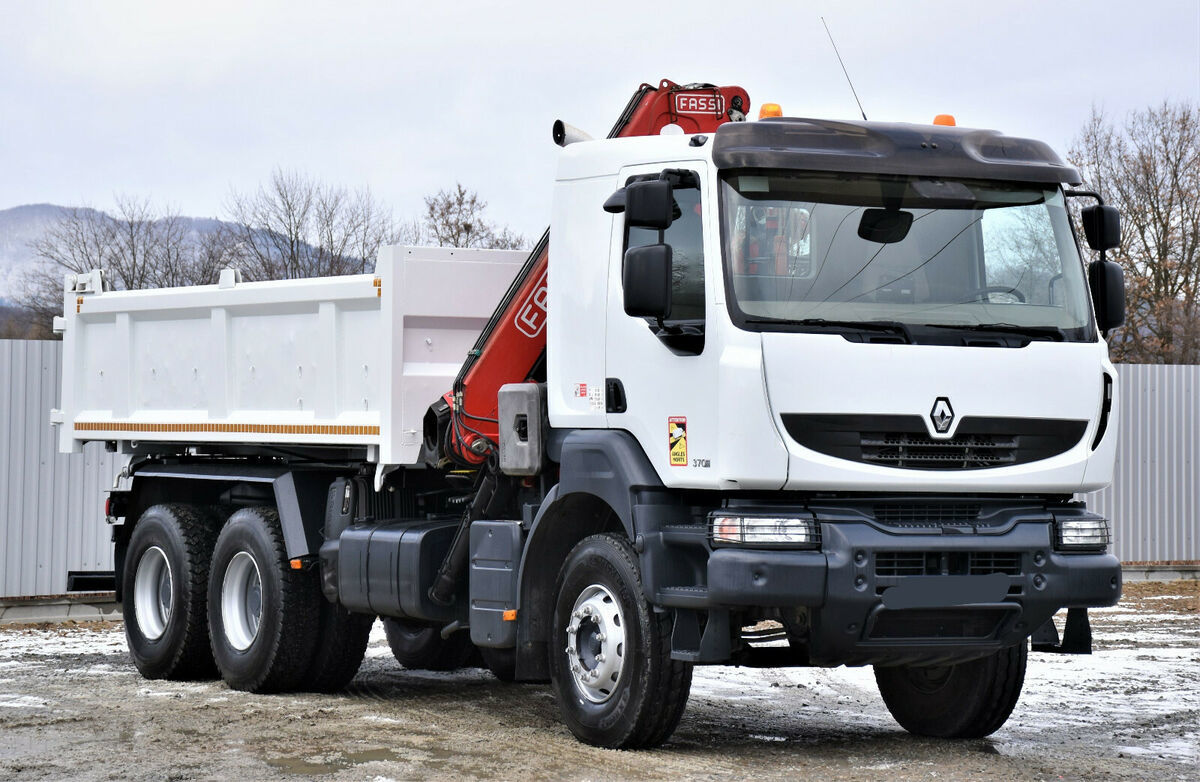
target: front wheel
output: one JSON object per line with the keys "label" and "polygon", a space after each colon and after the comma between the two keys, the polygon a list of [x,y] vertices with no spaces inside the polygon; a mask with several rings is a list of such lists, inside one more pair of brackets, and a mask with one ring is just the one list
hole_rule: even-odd
{"label": "front wheel", "polygon": [[981,659],[945,666],[875,666],[875,675],[881,696],[896,721],[910,733],[941,738],[980,738],[991,734],[1003,726],[1017,703],[1022,688],[1027,658],[1027,644],[1023,642]]}
{"label": "front wheel", "polygon": [[586,743],[609,748],[641,748],[661,745],[674,732],[686,705],[692,674],[692,664],[671,659],[671,614],[655,613],[643,595],[637,556],[625,539],[608,533],[585,538],[571,551],[559,575],[556,606],[553,619],[550,661],[551,679],[564,720],[575,736]]}

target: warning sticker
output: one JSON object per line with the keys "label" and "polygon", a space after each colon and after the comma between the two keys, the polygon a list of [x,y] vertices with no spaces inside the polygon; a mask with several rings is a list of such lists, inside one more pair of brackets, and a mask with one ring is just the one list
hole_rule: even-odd
{"label": "warning sticker", "polygon": [[590,403],[590,407],[592,411],[604,411],[605,407],[604,390],[602,386],[598,385],[594,385],[590,387],[588,395]]}
{"label": "warning sticker", "polygon": [[668,417],[670,466],[688,466],[687,447],[686,417],[678,416]]}

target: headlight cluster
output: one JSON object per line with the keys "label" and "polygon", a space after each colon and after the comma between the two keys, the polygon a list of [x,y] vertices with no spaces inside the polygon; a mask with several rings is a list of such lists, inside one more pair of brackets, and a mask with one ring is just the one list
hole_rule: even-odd
{"label": "headlight cluster", "polygon": [[1056,518],[1056,549],[1070,551],[1103,551],[1111,541],[1108,519],[1093,515],[1079,518]]}
{"label": "headlight cluster", "polygon": [[709,515],[709,529],[711,542],[716,546],[729,545],[739,545],[757,547],[819,548],[821,540],[819,526],[815,518],[777,515],[750,515],[719,511]]}

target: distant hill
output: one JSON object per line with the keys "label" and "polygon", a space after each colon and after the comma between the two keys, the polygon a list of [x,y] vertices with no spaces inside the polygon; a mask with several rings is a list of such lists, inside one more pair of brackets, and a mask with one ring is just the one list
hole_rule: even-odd
{"label": "distant hill", "polygon": [[64,211],[63,207],[50,204],[35,204],[16,207],[0,211],[0,304],[11,303],[18,293],[21,274],[37,261],[32,246],[48,227],[58,220]]}
{"label": "distant hill", "polygon": [[[61,218],[68,207],[51,204],[31,204],[0,210],[0,306],[14,303],[20,291],[20,281],[24,272],[39,262],[32,246],[52,224]],[[223,224],[217,219],[184,217],[183,221],[196,233],[201,235],[215,231]]]}

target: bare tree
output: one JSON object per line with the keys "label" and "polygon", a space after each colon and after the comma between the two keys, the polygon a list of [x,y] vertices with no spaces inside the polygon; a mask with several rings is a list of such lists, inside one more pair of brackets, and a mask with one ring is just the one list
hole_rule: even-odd
{"label": "bare tree", "polygon": [[1165,104],[1130,114],[1121,126],[1109,121],[1102,111],[1096,109],[1070,149],[1070,156],[1088,183],[1121,211],[1123,224],[1121,248],[1110,255],[1125,269],[1127,289],[1127,323],[1110,340],[1115,359],[1143,363],[1200,363],[1200,109],[1191,104]]}
{"label": "bare tree", "polygon": [[118,289],[135,289],[197,284],[215,281],[217,269],[206,252],[206,240],[189,229],[187,221],[170,208],[158,212],[148,200],[118,194],[113,215],[87,207],[66,208],[61,218],[33,243],[33,249],[40,261],[21,281],[20,303],[31,315],[37,332],[48,331],[51,317],[61,313],[63,277],[67,273],[83,273],[104,268],[108,282]]}
{"label": "bare tree", "polygon": [[232,221],[234,255],[250,278],[263,280],[361,273],[372,269],[380,247],[397,239],[397,227],[390,213],[365,188],[352,193],[343,188],[328,186],[300,173],[278,169],[273,173],[270,181],[251,194],[233,192],[227,209]]}
{"label": "bare tree", "polygon": [[49,322],[38,318],[26,308],[18,305],[0,305],[0,339],[48,339],[52,336]]}
{"label": "bare tree", "polygon": [[508,227],[496,226],[483,216],[488,204],[477,195],[457,182],[452,190],[440,190],[437,194],[425,198],[426,211],[420,225],[421,234],[423,239],[439,246],[494,249],[527,249],[528,245],[524,237],[511,231]]}
{"label": "bare tree", "polygon": [[398,224],[389,211],[366,189],[355,191],[325,185],[296,172],[276,170],[269,181],[252,194],[233,192],[227,209],[233,221],[202,226],[169,208],[157,210],[149,200],[119,195],[112,215],[89,207],[68,208],[33,246],[41,262],[23,280],[20,307],[5,313],[4,333],[27,333],[23,319],[30,319],[34,332],[47,335],[52,317],[61,313],[63,275],[104,268],[108,282],[120,290],[213,283],[224,266],[239,266],[248,278],[262,280],[361,273],[372,270],[380,247],[395,242],[520,250],[526,246],[524,238],[483,218],[487,203],[460,185],[427,198],[425,216]]}

